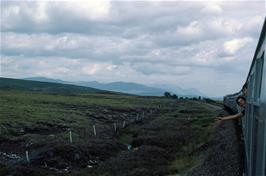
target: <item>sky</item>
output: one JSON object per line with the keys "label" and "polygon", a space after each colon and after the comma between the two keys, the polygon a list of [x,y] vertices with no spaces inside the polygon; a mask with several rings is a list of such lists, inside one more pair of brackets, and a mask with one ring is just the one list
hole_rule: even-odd
{"label": "sky", "polygon": [[0,77],[20,78],[40,76],[69,81],[88,81],[111,82],[118,81],[133,82],[165,88],[170,87],[195,88],[209,96],[221,96],[239,91],[245,81],[258,41],[265,16],[265,1],[167,1],[98,1],[1,1],[1,64]]}

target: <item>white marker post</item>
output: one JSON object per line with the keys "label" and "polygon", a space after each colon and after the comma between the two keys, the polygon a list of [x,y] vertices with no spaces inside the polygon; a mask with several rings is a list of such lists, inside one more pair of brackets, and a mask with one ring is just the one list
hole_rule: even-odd
{"label": "white marker post", "polygon": [[127,121],[123,121],[123,128],[125,128],[126,122]]}
{"label": "white marker post", "polygon": [[25,153],[26,157],[26,161],[29,163],[30,163],[29,154],[27,150]]}
{"label": "white marker post", "polygon": [[69,134],[69,138],[71,144],[73,142],[72,137],[72,131],[70,129]]}
{"label": "white marker post", "polygon": [[96,136],[97,135],[96,130],[96,128],[94,124],[93,126],[94,136]]}

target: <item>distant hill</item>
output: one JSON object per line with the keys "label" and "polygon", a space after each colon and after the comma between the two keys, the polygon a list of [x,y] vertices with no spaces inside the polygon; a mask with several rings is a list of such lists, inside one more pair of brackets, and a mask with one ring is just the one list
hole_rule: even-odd
{"label": "distant hill", "polygon": [[[145,96],[163,96],[165,91],[167,91],[175,94],[179,96],[193,97],[196,96],[206,96],[196,89],[193,88],[189,89],[183,89],[179,87],[175,87],[167,85],[149,86],[144,85],[136,83],[124,82],[122,82],[100,83],[96,81],[82,82],[70,82],[57,79],[53,79],[42,77],[33,77],[29,78],[22,78],[26,80],[43,81],[48,82],[68,84],[72,84],[81,86],[90,87],[103,90],[119,92],[138,95]],[[159,87],[163,87],[164,88],[159,88]]]}
{"label": "distant hill", "polygon": [[44,82],[61,83],[64,84],[72,84],[69,82],[58,79],[52,79],[44,77],[30,77],[28,78],[23,78],[23,80],[37,81]]}
{"label": "distant hill", "polygon": [[24,80],[18,79],[4,78],[0,78],[0,90],[18,90],[33,91],[37,91],[51,93],[91,93],[106,92],[108,91],[103,91],[98,89],[73,85],[58,83],[45,82],[37,81]]}
{"label": "distant hill", "polygon": [[95,81],[91,82],[80,82],[76,84],[89,87],[93,87],[99,89],[105,90],[114,91],[132,94],[144,96],[163,96],[165,91],[165,90],[159,88],[149,87],[141,84],[124,82],[119,82],[105,83],[101,83]]}
{"label": "distant hill", "polygon": [[43,81],[52,83],[56,83],[71,84],[81,86],[90,87],[103,90],[110,91],[125,93],[130,94],[145,96],[163,96],[165,90],[158,88],[151,87],[140,84],[135,83],[121,82],[104,83],[100,83],[96,81],[84,82],[69,82],[57,79],[53,79],[42,77],[33,77],[29,78],[22,78],[25,80],[39,81]]}

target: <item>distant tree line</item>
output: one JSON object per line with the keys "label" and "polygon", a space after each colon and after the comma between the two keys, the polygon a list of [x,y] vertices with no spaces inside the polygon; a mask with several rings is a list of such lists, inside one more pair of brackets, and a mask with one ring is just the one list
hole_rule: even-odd
{"label": "distant tree line", "polygon": [[203,96],[193,97],[185,97],[181,96],[179,97],[175,94],[171,94],[171,93],[166,91],[164,94],[164,97],[169,98],[177,99],[182,100],[187,100],[202,101],[208,103],[215,103],[215,101],[209,98],[201,97]]}
{"label": "distant tree line", "polygon": [[169,98],[178,99],[179,98],[176,94],[172,94],[169,92],[165,92],[164,95],[164,97]]}

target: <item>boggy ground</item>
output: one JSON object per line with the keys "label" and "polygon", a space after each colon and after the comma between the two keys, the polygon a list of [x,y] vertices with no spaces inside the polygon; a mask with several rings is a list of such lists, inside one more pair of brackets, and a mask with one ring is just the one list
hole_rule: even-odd
{"label": "boggy ground", "polygon": [[[167,175],[183,174],[198,162],[201,150],[207,142],[210,135],[213,131],[213,119],[217,114],[216,109],[203,102],[184,100],[180,101],[157,97],[139,97],[119,95],[90,94],[73,96],[44,94],[27,92],[1,91],[1,104],[3,108],[0,109],[0,175],[30,176],[55,175],[77,176],[84,175]],[[25,152],[28,151],[30,162],[26,161]],[[70,141],[69,133],[71,129],[72,143]],[[93,130],[93,124],[96,128],[96,137]]]}

